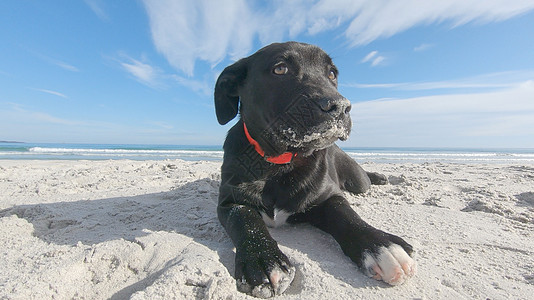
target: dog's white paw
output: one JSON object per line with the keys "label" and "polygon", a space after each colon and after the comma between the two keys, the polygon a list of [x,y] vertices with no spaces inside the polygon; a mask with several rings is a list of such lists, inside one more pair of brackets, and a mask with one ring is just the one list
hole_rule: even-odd
{"label": "dog's white paw", "polygon": [[415,275],[416,271],[416,263],[400,245],[393,244],[388,247],[381,247],[374,253],[366,252],[363,257],[363,269],[365,274],[377,280],[382,280],[391,285],[399,285]]}
{"label": "dog's white paw", "polygon": [[269,275],[268,279],[265,279],[263,283],[256,286],[253,286],[247,283],[246,279],[244,277],[237,281],[237,288],[241,291],[251,295],[258,298],[268,298],[280,295],[289,287],[293,280],[295,275],[295,267],[292,266],[287,268],[287,272],[277,267],[274,268]]}

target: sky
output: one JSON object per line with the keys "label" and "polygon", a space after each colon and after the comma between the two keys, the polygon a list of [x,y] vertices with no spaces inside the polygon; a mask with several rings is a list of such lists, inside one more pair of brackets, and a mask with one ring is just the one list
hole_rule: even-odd
{"label": "sky", "polygon": [[140,1],[70,0],[40,1],[18,0],[0,2],[0,140],[40,143],[161,144],[182,145],[221,145],[228,130],[238,118],[223,127],[217,123],[213,101],[213,87],[218,76],[226,66],[268,44],[292,40],[318,45],[332,57],[340,72],[338,80],[340,92],[352,102],[353,130],[348,141],[339,144],[343,147],[413,147],[534,148],[534,0],[458,0],[424,1],[411,0],[255,1],[236,0],[190,1],[150,0]]}

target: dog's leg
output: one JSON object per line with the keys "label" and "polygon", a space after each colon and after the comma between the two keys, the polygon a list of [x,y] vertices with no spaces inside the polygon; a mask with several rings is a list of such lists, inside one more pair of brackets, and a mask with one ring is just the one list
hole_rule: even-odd
{"label": "dog's leg", "polygon": [[340,187],[352,193],[358,194],[366,192],[369,188],[371,184],[378,185],[384,185],[388,183],[388,180],[386,176],[382,174],[371,172],[367,172],[353,159],[338,147],[335,145],[330,149],[333,151],[332,156],[334,156],[336,167],[340,181],[343,185]]}
{"label": "dog's leg", "polygon": [[388,182],[388,180],[386,176],[382,174],[374,172],[366,172],[371,182],[371,184],[376,185],[386,185]]}
{"label": "dog's leg", "polygon": [[416,262],[410,257],[413,251],[412,247],[401,238],[381,231],[371,226],[361,219],[350,206],[347,200],[340,196],[335,196],[306,212],[306,219],[315,226],[331,234],[340,245],[344,253],[352,259],[362,270],[368,276],[378,280],[382,280],[392,285],[401,284],[416,273]]}
{"label": "dog's leg", "polygon": [[238,290],[252,295],[256,297],[266,298],[281,294],[288,288],[293,280],[295,273],[295,269],[291,264],[288,259],[280,250],[275,240],[271,237],[265,224],[259,213],[255,210],[243,205],[231,204],[218,207],[219,218],[232,240],[236,248],[235,271],[235,275]]}

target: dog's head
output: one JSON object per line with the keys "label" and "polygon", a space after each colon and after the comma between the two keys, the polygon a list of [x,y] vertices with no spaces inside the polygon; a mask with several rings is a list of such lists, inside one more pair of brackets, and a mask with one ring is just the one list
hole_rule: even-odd
{"label": "dog's head", "polygon": [[251,135],[260,145],[268,156],[274,156],[289,151],[309,155],[314,151],[328,147],[338,139],[344,140],[348,138],[351,127],[350,112],[351,103],[337,91],[337,81],[338,71],[331,59],[325,52],[316,46],[293,42],[271,44],[261,49],[251,56],[244,58],[229,66],[220,75],[215,86],[215,104],[217,117],[220,124],[225,124],[234,118],[239,112]]}

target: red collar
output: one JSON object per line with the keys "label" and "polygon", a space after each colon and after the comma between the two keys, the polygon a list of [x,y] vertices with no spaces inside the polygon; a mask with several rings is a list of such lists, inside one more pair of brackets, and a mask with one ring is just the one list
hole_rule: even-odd
{"label": "red collar", "polygon": [[296,153],[288,152],[286,152],[278,156],[270,157],[265,157],[265,153],[261,147],[258,142],[251,137],[245,124],[246,123],[243,123],[244,129],[245,134],[250,144],[253,145],[257,153],[263,157],[269,162],[276,164],[287,164],[291,162],[293,158],[297,155]]}

